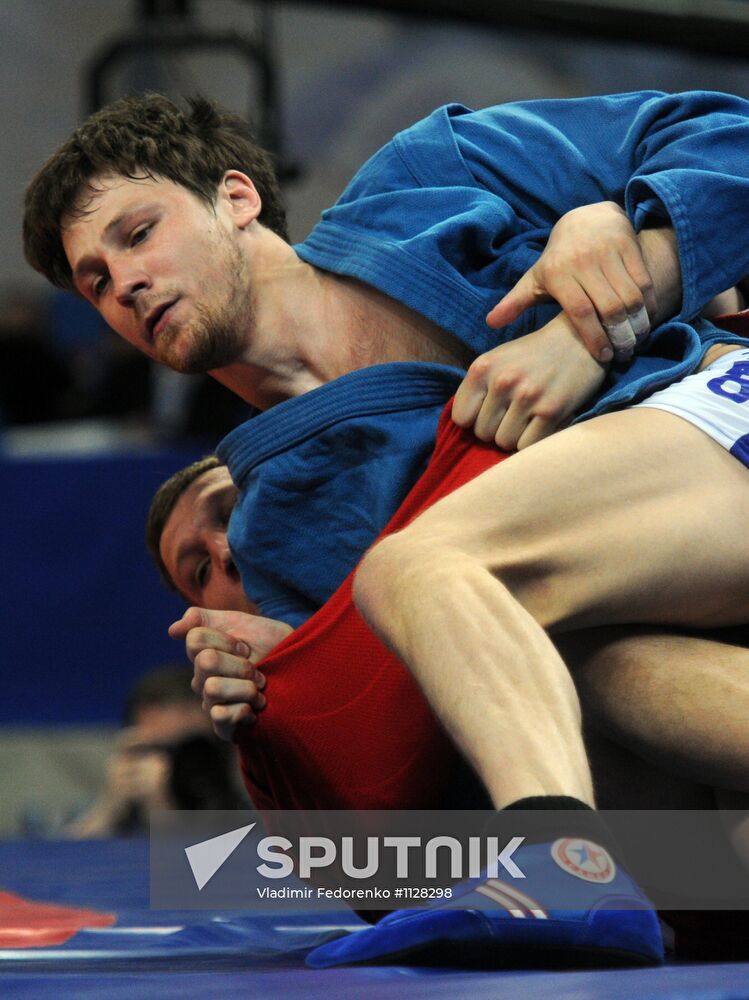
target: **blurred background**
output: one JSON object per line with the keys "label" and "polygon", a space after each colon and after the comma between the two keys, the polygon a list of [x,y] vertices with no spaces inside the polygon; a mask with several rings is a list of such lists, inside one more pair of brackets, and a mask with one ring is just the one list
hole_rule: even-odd
{"label": "blurred background", "polygon": [[107,331],[83,302],[48,288],[23,262],[20,234],[23,187],[41,163],[89,111],[123,94],[154,88],[174,96],[202,93],[249,117],[279,158],[294,240],[302,239],[362,162],[395,132],[449,100],[475,107],[519,99],[565,97],[639,89],[717,89],[749,96],[749,5],[743,0],[599,0],[587,3],[570,0],[450,0],[368,3],[255,3],[238,0],[0,0],[0,81],[4,98],[0,206],[7,230],[0,265],[0,545],[5,570],[0,607],[0,836],[56,834],[84,815],[103,787],[113,737],[125,719],[128,695],[140,678],[182,653],[166,638],[165,627],[183,611],[178,600],[161,588],[142,546],[144,518],[155,487],[176,469],[211,450],[223,433],[245,417],[244,408],[208,379],[159,371]]}

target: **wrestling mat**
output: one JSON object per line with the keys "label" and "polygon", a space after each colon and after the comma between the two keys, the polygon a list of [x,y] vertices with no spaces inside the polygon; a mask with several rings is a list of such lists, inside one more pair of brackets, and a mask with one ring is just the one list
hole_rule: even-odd
{"label": "wrestling mat", "polygon": [[709,1000],[742,1000],[749,997],[749,963],[670,962],[660,968],[558,972],[498,972],[398,966],[312,970],[303,964],[306,952],[338,929],[353,929],[362,923],[347,910],[334,914],[158,911],[149,909],[148,841],[142,840],[92,842],[0,841],[0,996],[15,998],[164,998],[211,1000],[236,995],[245,998],[384,998],[507,998],[511,1000]]}

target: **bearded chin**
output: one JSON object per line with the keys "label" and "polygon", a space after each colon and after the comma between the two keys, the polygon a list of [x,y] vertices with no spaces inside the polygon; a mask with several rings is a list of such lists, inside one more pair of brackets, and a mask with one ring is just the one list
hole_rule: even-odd
{"label": "bearded chin", "polygon": [[[223,254],[226,285],[223,301],[212,308],[195,303],[196,316],[193,326],[181,331],[178,327],[173,333],[168,329],[162,332],[161,361],[183,374],[199,374],[225,367],[238,361],[245,347],[245,336],[254,326],[254,309],[245,278],[245,264],[239,249],[230,242],[219,239],[215,252],[219,255]],[[181,351],[180,340],[185,341]]]}
{"label": "bearded chin", "polygon": [[[212,316],[203,312],[191,330],[175,330],[173,338],[169,338],[169,330],[164,331],[162,335],[163,344],[161,360],[170,367],[184,374],[200,374],[232,364],[238,360],[244,348],[244,344],[240,330],[243,326],[239,317],[226,315]],[[179,350],[179,340],[185,337],[188,341],[187,350]]]}
{"label": "bearded chin", "polygon": [[214,325],[207,329],[203,328],[198,336],[193,334],[188,352],[183,353],[178,350],[172,350],[172,345],[168,345],[164,353],[165,363],[179,372],[186,374],[198,374],[207,372],[213,369],[224,367],[236,361],[241,353],[242,347],[235,329],[225,326]]}

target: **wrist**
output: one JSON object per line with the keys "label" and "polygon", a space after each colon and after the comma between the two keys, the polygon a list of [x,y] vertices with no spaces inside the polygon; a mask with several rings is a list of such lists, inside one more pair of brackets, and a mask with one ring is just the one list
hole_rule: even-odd
{"label": "wrist", "polygon": [[578,356],[581,365],[588,368],[592,371],[596,369],[607,373],[612,364],[612,360],[602,360],[592,355],[569,317],[562,311],[542,329],[551,331],[557,334],[566,354],[571,352],[573,356]]}
{"label": "wrist", "polygon": [[678,314],[681,307],[682,295],[681,272],[676,235],[671,227],[644,228],[637,236],[644,261],[653,283],[653,296],[655,303],[655,315],[649,316],[652,327]]}

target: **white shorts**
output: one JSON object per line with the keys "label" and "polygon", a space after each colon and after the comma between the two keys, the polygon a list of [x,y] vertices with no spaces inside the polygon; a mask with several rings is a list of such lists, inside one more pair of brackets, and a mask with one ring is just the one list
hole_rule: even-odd
{"label": "white shorts", "polygon": [[698,427],[726,449],[744,464],[749,466],[749,350],[740,349],[723,355],[706,368],[664,388],[636,405],[661,409],[681,417]]}

